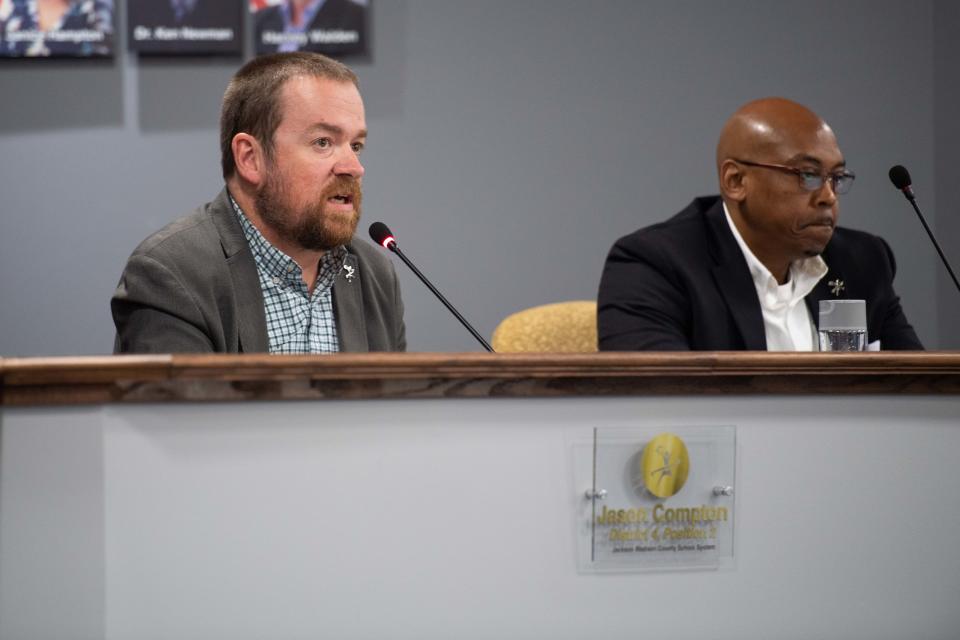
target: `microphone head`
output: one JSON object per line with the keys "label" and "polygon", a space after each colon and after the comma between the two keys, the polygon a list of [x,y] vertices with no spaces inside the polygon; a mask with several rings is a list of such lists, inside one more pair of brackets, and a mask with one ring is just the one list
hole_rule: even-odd
{"label": "microphone head", "polygon": [[378,244],[379,244],[385,248],[390,249],[392,245],[396,244],[395,238],[389,228],[382,222],[377,221],[371,224],[369,228],[370,237]]}
{"label": "microphone head", "polygon": [[911,187],[912,183],[910,175],[907,169],[901,165],[896,165],[891,168],[888,174],[891,181],[896,188],[900,190],[904,190]]}

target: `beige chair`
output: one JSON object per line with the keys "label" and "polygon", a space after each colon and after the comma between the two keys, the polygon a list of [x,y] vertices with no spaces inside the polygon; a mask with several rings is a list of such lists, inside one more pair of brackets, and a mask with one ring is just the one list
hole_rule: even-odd
{"label": "beige chair", "polygon": [[539,306],[520,311],[505,318],[496,328],[492,337],[492,346],[496,352],[597,352],[597,325],[596,320],[597,306],[595,301],[568,301]]}

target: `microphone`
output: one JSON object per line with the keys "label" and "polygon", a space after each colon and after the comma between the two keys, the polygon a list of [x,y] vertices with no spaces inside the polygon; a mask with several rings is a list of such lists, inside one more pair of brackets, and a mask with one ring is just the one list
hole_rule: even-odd
{"label": "microphone", "polygon": [[888,173],[890,179],[896,188],[902,191],[907,198],[912,202],[916,199],[912,189],[912,183],[910,175],[907,169],[901,165],[892,166]]}
{"label": "microphone", "polygon": [[395,253],[447,308],[488,352],[493,352],[493,349],[487,342],[417,268],[405,255],[399,248],[392,232],[383,222],[378,221],[371,224],[369,228],[369,233],[374,242]]}
{"label": "microphone", "polygon": [[916,201],[915,195],[912,188],[912,183],[910,175],[907,169],[901,165],[896,165],[891,168],[888,174],[891,181],[896,188],[902,191],[914,209],[953,281],[958,291],[960,291],[960,283],[953,271],[950,264],[925,219]]}

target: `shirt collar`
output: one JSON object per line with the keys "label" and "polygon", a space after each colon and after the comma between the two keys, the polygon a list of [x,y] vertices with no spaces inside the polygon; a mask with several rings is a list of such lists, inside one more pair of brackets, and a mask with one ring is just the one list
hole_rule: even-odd
{"label": "shirt collar", "polygon": [[803,298],[811,292],[816,285],[828,272],[828,267],[821,256],[816,256],[793,261],[789,269],[789,288],[780,285],[766,266],[756,257],[743,238],[733,221],[726,203],[722,202],[727,223],[745,259],[761,301],[765,299],[764,293],[771,292],[782,297],[784,293],[788,294],[788,299],[783,302],[795,301]]}
{"label": "shirt collar", "polygon": [[[238,218],[258,268],[270,276],[298,283],[302,280],[302,271],[296,261],[270,243],[249,219],[232,196],[228,193],[229,199]],[[333,284],[334,277],[342,270],[347,253],[346,247],[342,245],[323,253],[319,263],[317,281],[320,285],[319,290]]]}

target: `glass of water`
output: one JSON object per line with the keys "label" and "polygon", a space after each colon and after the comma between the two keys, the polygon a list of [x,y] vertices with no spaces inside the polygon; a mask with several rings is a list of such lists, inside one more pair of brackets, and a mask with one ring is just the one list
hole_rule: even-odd
{"label": "glass of water", "polygon": [[820,351],[865,351],[867,347],[865,300],[822,300],[819,304],[819,319],[818,330]]}

